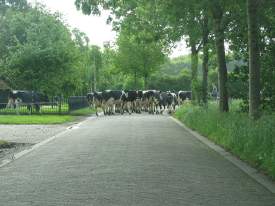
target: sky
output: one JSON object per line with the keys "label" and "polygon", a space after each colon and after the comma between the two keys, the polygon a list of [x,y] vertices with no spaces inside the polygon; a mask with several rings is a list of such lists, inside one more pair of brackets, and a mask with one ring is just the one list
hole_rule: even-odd
{"label": "sky", "polygon": [[[86,33],[90,40],[90,43],[102,47],[106,41],[114,42],[116,37],[116,33],[112,30],[112,26],[105,24],[108,16],[108,12],[104,11],[101,16],[88,16],[83,14],[77,10],[74,4],[74,0],[27,0],[31,3],[39,2],[45,5],[50,11],[54,12],[58,12],[62,14],[67,24],[72,28],[77,28],[81,31]],[[177,43],[177,48],[173,50],[173,51],[170,57],[175,57],[186,54],[190,53],[186,46],[184,41]]]}

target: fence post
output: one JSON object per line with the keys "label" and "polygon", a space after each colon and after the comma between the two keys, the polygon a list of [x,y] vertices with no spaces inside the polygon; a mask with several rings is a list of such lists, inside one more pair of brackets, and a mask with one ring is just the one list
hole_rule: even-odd
{"label": "fence post", "polygon": [[62,112],[62,109],[61,105],[62,107],[61,98],[60,96],[58,103],[58,111],[60,116]]}

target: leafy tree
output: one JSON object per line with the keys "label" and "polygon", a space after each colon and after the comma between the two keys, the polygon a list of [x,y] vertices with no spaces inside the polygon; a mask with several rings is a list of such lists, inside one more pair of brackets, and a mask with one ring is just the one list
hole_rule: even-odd
{"label": "leafy tree", "polygon": [[99,81],[99,72],[102,67],[102,54],[100,50],[100,47],[93,45],[90,49],[90,57],[89,57],[92,63],[93,71],[93,91],[97,91],[97,84]]}
{"label": "leafy tree", "polygon": [[0,64],[1,71],[2,76],[6,76],[13,88],[18,89],[34,90],[43,92],[50,95],[57,95],[63,93],[67,95],[75,93],[80,90],[80,77],[78,67],[78,56],[76,47],[71,38],[71,33],[64,23],[59,15],[55,14],[50,14],[41,7],[25,11],[15,11],[12,9],[7,10],[4,19],[1,24],[1,30],[0,43],[1,47]]}
{"label": "leafy tree", "polygon": [[[206,7],[197,0],[187,1],[184,2],[179,0],[173,1],[169,0],[141,1],[131,1],[123,2],[112,0],[114,1],[98,1],[88,2],[81,0],[76,0],[76,6],[86,14],[100,14],[100,6],[106,9],[111,9],[115,17],[111,18],[117,30],[123,25],[128,22],[132,29],[137,27],[136,32],[142,28],[151,28],[151,33],[154,34],[154,39],[162,43],[163,48],[169,49],[174,42],[180,40],[183,36],[188,37],[187,42],[191,49],[191,62],[193,91],[193,99],[199,99],[199,98],[195,89],[196,85],[200,84],[198,80],[198,56],[203,44],[203,32],[207,32],[204,36],[204,41],[208,41],[208,33],[208,23],[205,23],[205,16],[207,12],[203,16],[201,11]],[[206,53],[204,67],[207,71],[208,58]],[[207,75],[204,75],[204,87],[207,88],[207,83],[206,79]],[[207,52],[206,42],[204,42],[204,53]],[[205,102],[206,98],[204,98]]]}
{"label": "leafy tree", "polygon": [[151,75],[153,73],[158,69],[159,69],[164,60],[164,54],[162,53],[162,49],[161,45],[149,38],[151,34],[144,31],[137,33],[133,33],[123,29],[120,33],[117,44],[118,44],[117,62],[117,66],[121,69],[121,72],[125,74],[129,74],[133,76],[135,80],[135,87],[137,90],[138,77],[141,76],[144,78],[144,87],[147,88],[148,86],[148,79]]}

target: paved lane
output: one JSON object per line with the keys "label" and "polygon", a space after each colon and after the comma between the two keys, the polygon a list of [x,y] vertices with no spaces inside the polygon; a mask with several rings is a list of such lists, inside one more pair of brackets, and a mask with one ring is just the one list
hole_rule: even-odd
{"label": "paved lane", "polygon": [[78,206],[137,206],[161,206],[178,205],[195,206],[199,205],[208,206],[275,206],[275,196],[268,191],[222,157],[194,138],[182,128],[166,116],[132,115],[128,116],[101,117],[95,120],[89,120],[76,129],[58,138],[10,164],[0,169],[0,205],[7,206],[35,205],[40,206],[60,206],[65,205]]}

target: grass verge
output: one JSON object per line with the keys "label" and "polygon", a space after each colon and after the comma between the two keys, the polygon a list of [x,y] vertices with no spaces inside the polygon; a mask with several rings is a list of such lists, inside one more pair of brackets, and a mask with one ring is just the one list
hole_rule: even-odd
{"label": "grass verge", "polygon": [[212,102],[207,109],[187,103],[177,110],[174,116],[192,129],[197,131],[204,136],[222,146],[227,150],[236,155],[241,159],[249,163],[253,166],[271,176],[274,181],[275,179],[275,115],[265,115],[259,120],[255,122],[249,119],[247,114],[237,112],[236,104],[232,105],[232,110],[228,113],[220,113],[218,110],[218,105]]}
{"label": "grass verge", "polygon": [[72,121],[76,118],[75,117],[67,115],[0,115],[0,124],[59,124]]}
{"label": "grass verge", "polygon": [[5,144],[6,146],[7,142],[2,140],[0,140],[0,148],[2,148]]}
{"label": "grass verge", "polygon": [[89,116],[93,114],[95,114],[96,110],[95,112],[95,109],[92,109],[88,107],[86,108],[80,109],[70,112],[70,115],[75,116]]}

